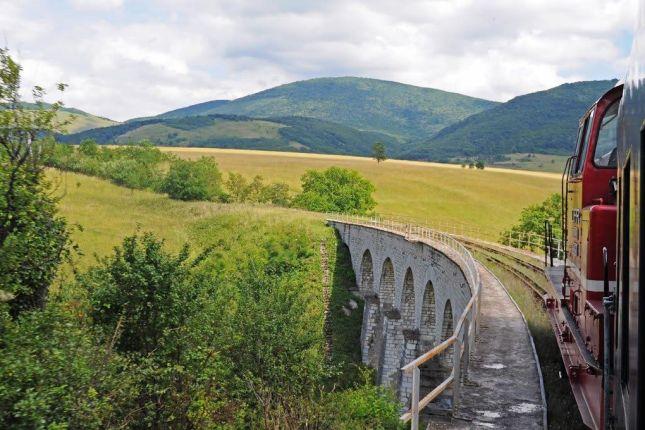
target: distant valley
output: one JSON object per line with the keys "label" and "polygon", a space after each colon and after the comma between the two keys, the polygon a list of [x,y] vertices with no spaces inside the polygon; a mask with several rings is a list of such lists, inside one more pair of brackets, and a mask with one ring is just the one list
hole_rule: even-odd
{"label": "distant valley", "polygon": [[[151,117],[131,119],[121,124],[74,109],[65,109],[78,114],[68,134],[59,137],[64,142],[77,143],[89,137],[102,144],[112,143],[117,144],[147,140],[157,145],[277,150],[370,156],[374,142],[381,142],[386,145],[389,158],[394,158],[450,162],[480,159],[491,163],[514,159],[510,154],[529,154],[564,155],[571,151],[579,117],[603,92],[615,85],[616,81],[589,81],[566,84],[544,91],[523,95],[504,103],[495,102],[444,91],[373,79],[346,77],[342,78],[320,78],[286,84],[234,100],[215,100],[180,108]],[[532,169],[540,164],[530,163]]]}

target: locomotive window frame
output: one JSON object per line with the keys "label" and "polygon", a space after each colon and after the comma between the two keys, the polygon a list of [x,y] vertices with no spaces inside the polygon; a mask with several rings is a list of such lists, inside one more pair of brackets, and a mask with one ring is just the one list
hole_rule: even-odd
{"label": "locomotive window frame", "polygon": [[581,176],[583,172],[589,147],[589,143],[596,107],[594,106],[589,112],[584,120],[583,129],[581,135],[581,139],[576,149],[577,158],[576,162],[575,169],[573,173],[575,177]]}
{"label": "locomotive window frame", "polygon": [[[616,111],[612,120],[613,126],[617,128],[618,120],[618,109],[620,102],[620,97],[606,106],[602,114],[602,118],[599,125],[597,134],[596,135],[596,139],[593,157],[591,159],[592,164],[595,168],[600,169],[611,169],[615,170],[618,166],[616,157],[614,157],[614,165],[600,165],[596,163],[596,159],[598,147],[598,145],[602,131],[603,131],[604,121],[608,113],[611,109],[615,107]],[[616,145],[613,150],[616,155],[617,153],[617,135],[615,141]]]}

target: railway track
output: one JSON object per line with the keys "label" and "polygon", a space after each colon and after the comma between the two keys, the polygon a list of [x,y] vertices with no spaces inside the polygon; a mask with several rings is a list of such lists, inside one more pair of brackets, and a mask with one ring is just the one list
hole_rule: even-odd
{"label": "railway track", "polygon": [[[543,277],[545,276],[543,269],[540,265],[531,263],[523,259],[513,255],[506,251],[491,246],[468,240],[461,239],[462,243],[471,251],[477,251],[488,261],[497,265],[518,279],[523,284],[531,290],[539,299],[544,300],[547,292],[540,284],[525,273],[518,269],[519,266]],[[502,259],[502,257],[513,262],[511,263]]]}

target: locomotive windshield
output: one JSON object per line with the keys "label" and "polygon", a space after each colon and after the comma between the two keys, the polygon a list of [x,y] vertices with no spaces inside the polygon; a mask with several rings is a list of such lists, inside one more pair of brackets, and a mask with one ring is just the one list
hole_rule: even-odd
{"label": "locomotive windshield", "polygon": [[617,116],[619,103],[615,100],[606,111],[602,121],[598,135],[595,153],[594,156],[594,164],[598,167],[603,167],[616,168],[617,128]]}

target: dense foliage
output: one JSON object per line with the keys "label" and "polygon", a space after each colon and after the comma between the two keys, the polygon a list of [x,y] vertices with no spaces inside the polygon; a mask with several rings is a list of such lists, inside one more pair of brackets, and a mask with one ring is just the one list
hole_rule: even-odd
{"label": "dense foliage", "polygon": [[579,119],[596,99],[616,84],[616,80],[606,81],[591,81],[566,84],[547,90],[520,96],[493,108],[473,115],[442,130],[434,136],[404,154],[404,158],[438,160],[449,160],[456,157],[475,157],[498,160],[502,154],[520,153],[568,154],[573,151]]}
{"label": "dense foliage", "polygon": [[214,201],[219,199],[223,193],[221,186],[221,175],[216,162],[211,158],[203,157],[195,161],[176,159],[171,162],[169,170],[165,176],[159,190],[168,194],[171,198],[181,200],[199,200]]}
{"label": "dense foliage", "polygon": [[[502,243],[531,248],[527,240],[530,235],[534,243],[544,237],[545,230],[544,221],[549,221],[552,227],[554,239],[561,237],[562,231],[562,224],[561,213],[562,207],[560,194],[554,193],[546,199],[542,203],[529,206],[522,211],[518,223],[508,230],[504,231],[501,235],[500,240]],[[524,238],[524,243],[518,240]]]}
{"label": "dense foliage", "polygon": [[231,202],[242,203],[271,203],[278,206],[289,207],[291,199],[289,192],[289,186],[281,182],[265,184],[261,176],[257,175],[249,182],[242,174],[230,173],[225,183],[228,193],[227,200]]}
{"label": "dense foliage", "polygon": [[39,86],[33,92],[37,108],[26,109],[20,98],[20,66],[13,61],[6,50],[0,49],[0,291],[3,297],[13,297],[10,303],[11,314],[15,317],[23,311],[44,307],[49,286],[69,245],[65,221],[57,216],[54,198],[48,193],[48,185],[44,179],[43,159],[52,147],[51,134],[64,125],[57,121],[56,116],[62,104],[58,103],[47,106],[41,105],[44,92]]}
{"label": "dense foliage", "polygon": [[393,137],[380,133],[359,130],[340,124],[312,118],[294,117],[287,117],[256,119],[247,117],[230,115],[205,115],[174,118],[152,118],[130,121],[108,127],[98,128],[70,135],[59,136],[60,141],[68,143],[79,143],[86,139],[91,139],[101,144],[115,143],[122,144],[142,140],[147,140],[159,146],[187,146],[256,149],[358,155],[369,155],[373,140],[385,141],[392,149],[401,146]]}
{"label": "dense foliage", "polygon": [[129,415],[137,394],[136,375],[126,359],[111,351],[108,339],[104,342],[84,315],[82,308],[74,306],[74,302],[62,303],[58,301],[50,304],[41,312],[26,312],[15,321],[5,321],[0,328],[0,427],[10,429],[55,429],[78,428],[91,429],[116,428],[130,425],[135,417]]}
{"label": "dense foliage", "polygon": [[47,164],[62,170],[67,170],[107,179],[119,185],[134,189],[157,189],[163,181],[162,163],[167,162],[169,158],[151,144],[144,142],[138,144],[111,148],[100,146],[90,139],[82,141],[78,148],[68,145],[56,145],[52,154],[47,160]]}
{"label": "dense foliage", "polygon": [[376,203],[372,196],[375,189],[374,185],[355,171],[336,167],[331,167],[324,171],[309,170],[302,177],[302,192],[294,198],[293,204],[298,207],[319,212],[337,212],[353,214],[365,214],[374,209]]}

